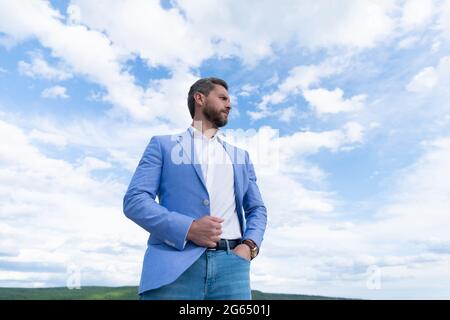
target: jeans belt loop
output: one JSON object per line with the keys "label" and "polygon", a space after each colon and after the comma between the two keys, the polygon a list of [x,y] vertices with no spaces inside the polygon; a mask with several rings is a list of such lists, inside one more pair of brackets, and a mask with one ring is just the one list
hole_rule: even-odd
{"label": "jeans belt loop", "polygon": [[225,240],[227,249],[227,254],[230,254],[230,247],[229,242],[226,238]]}

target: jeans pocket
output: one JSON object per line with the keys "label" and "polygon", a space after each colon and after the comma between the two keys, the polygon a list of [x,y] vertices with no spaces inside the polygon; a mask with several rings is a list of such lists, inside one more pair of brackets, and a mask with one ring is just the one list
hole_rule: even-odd
{"label": "jeans pocket", "polygon": [[236,257],[238,259],[243,261],[247,263],[250,263],[250,260],[248,260],[245,258],[237,254],[233,251],[232,250],[230,251],[232,256]]}

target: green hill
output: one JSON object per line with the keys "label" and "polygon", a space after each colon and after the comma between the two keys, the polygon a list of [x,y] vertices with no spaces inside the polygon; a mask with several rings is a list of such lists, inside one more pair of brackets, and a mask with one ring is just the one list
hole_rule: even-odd
{"label": "green hill", "polygon": [[[70,290],[64,287],[54,288],[0,288],[0,300],[138,300],[137,287],[99,287],[93,286],[91,287],[83,287],[79,289]],[[252,294],[254,300],[330,300],[343,299],[330,297],[303,295],[266,293],[254,290]]]}

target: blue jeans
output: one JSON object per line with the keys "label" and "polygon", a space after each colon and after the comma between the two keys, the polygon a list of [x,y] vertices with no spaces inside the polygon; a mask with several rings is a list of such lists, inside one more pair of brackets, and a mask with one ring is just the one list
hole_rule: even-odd
{"label": "blue jeans", "polygon": [[250,262],[243,258],[237,255],[231,250],[206,250],[200,258],[192,265],[177,279],[173,283],[154,289],[143,292],[140,296],[140,300],[251,300],[250,277],[249,278],[250,266]]}

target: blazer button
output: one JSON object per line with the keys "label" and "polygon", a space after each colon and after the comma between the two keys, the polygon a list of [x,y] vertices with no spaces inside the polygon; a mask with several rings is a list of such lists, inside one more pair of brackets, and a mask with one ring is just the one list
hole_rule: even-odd
{"label": "blazer button", "polygon": [[209,201],[208,199],[204,199],[203,202],[204,205],[207,206],[208,206],[210,202]]}

